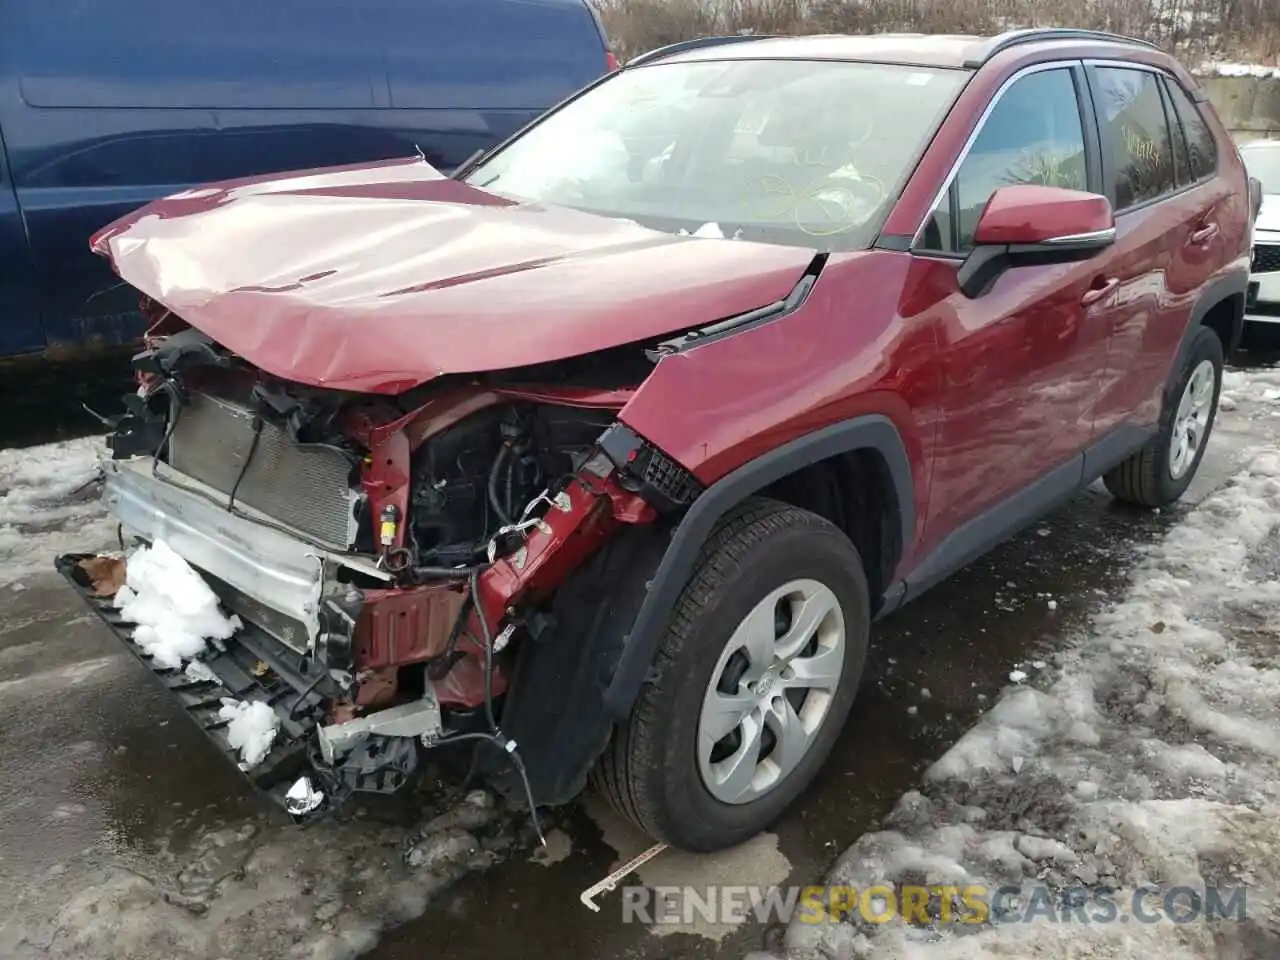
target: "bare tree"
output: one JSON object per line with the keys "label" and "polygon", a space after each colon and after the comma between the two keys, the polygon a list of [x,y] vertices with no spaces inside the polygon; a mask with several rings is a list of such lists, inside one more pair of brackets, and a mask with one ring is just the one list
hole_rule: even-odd
{"label": "bare tree", "polygon": [[895,31],[976,34],[989,34],[1024,26],[1073,26],[1106,30],[1150,40],[1186,58],[1231,57],[1272,64],[1280,57],[1280,0],[595,0],[619,54],[625,58],[665,44],[697,36],[754,32],[792,34],[833,32],[866,33]]}

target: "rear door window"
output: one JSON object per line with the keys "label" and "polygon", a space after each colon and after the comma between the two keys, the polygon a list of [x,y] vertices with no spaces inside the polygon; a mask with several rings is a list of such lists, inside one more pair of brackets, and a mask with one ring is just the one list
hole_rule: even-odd
{"label": "rear door window", "polygon": [[1186,141],[1189,155],[1190,177],[1192,181],[1199,181],[1212,176],[1217,170],[1217,142],[1194,102],[1177,82],[1168,79],[1165,86],[1172,102],[1177,123]]}
{"label": "rear door window", "polygon": [[1150,71],[1125,68],[1099,67],[1096,71],[1096,101],[1104,148],[1115,183],[1115,207],[1118,212],[1156,199],[1178,189],[1171,134],[1162,96],[1159,76]]}
{"label": "rear door window", "polygon": [[989,199],[996,190],[1008,185],[1031,184],[1086,190],[1088,177],[1085,144],[1077,91],[1071,68],[1065,67],[1035,72],[1018,79],[1004,92],[989,114],[947,192],[931,216],[922,238],[921,249],[959,255],[972,249],[974,229]]}

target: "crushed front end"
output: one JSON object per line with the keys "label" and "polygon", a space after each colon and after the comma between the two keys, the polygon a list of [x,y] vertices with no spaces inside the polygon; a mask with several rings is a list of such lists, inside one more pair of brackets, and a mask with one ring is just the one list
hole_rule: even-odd
{"label": "crushed front end", "polygon": [[[538,642],[553,621],[550,602],[561,583],[622,529],[640,527],[687,505],[697,492],[697,482],[615,419],[640,375],[601,357],[592,370],[606,369],[609,386],[574,384],[571,373],[557,370],[554,388],[498,377],[440,380],[391,398],[305,386],[267,374],[152,304],[156,326],[135,364],[139,386],[112,424],[102,495],[120,525],[123,549],[162,542],[199,574],[240,626],[228,639],[211,639],[193,663],[165,664],[148,654],[113,599],[114,587],[93,555],[64,555],[57,565],[81,595],[253,783],[299,818],[334,809],[354,793],[398,791],[412,780],[424,750],[457,742],[492,750],[534,804],[519,744],[502,729],[502,707],[521,648]],[[276,735],[265,758],[248,765],[229,736],[226,702],[263,703],[276,715]]]}

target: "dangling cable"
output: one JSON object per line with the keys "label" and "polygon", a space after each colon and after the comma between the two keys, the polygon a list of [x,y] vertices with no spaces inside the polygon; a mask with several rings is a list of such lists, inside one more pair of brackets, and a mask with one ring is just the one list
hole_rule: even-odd
{"label": "dangling cable", "polygon": [[478,591],[478,570],[472,569],[468,578],[472,603],[481,631],[484,648],[484,698],[485,718],[490,730],[488,734],[463,734],[447,738],[443,742],[480,738],[489,740],[507,755],[521,780],[529,808],[531,820],[541,845],[546,847],[546,841],[542,831],[526,769],[517,747],[516,741],[508,739],[498,726],[493,709],[492,677],[493,671],[493,639],[491,630],[483,610]]}

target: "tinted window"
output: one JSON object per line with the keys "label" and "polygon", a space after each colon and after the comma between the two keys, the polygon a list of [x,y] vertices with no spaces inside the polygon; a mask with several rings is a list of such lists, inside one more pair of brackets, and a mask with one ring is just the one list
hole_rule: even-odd
{"label": "tinted window", "polygon": [[1083,134],[1074,80],[1068,68],[1033,73],[1015,82],[996,103],[957,174],[952,187],[931,218],[923,238],[924,248],[949,252],[963,252],[971,248],[974,229],[991,194],[1002,186],[1032,184],[1087,190],[1087,169]]}
{"label": "tinted window", "polygon": [[1172,192],[1177,188],[1171,138],[1157,76],[1147,71],[1103,67],[1097,69],[1099,119],[1103,130],[1104,148],[1109,150],[1116,183],[1116,210],[1122,210]]}
{"label": "tinted window", "polygon": [[1168,81],[1167,88],[1174,105],[1176,114],[1187,142],[1189,156],[1191,179],[1199,180],[1212,175],[1217,169],[1217,145],[1212,133],[1200,114],[1196,106],[1177,82]]}
{"label": "tinted window", "polygon": [[938,123],[968,76],[961,71],[850,62],[763,60],[661,63],[624,70],[554,113],[472,171],[466,178],[471,184],[520,199],[556,204],[634,220],[655,229],[693,231],[715,222],[726,236],[828,249],[855,249],[867,246]]}

